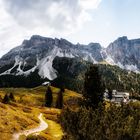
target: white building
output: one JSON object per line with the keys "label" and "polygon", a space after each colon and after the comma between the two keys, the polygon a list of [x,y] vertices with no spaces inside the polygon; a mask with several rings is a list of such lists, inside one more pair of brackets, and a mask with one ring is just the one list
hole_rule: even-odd
{"label": "white building", "polygon": [[125,92],[119,92],[115,90],[113,90],[112,93],[112,101],[111,99],[112,102],[121,103],[121,102],[125,103],[129,102],[129,93]]}
{"label": "white building", "polygon": [[[113,90],[112,93],[112,97],[111,102],[120,103],[122,102],[125,103],[129,102],[129,93],[125,92],[118,92],[117,90]],[[108,90],[105,90],[104,97],[105,100],[109,100],[109,94]]]}
{"label": "white building", "polygon": [[47,81],[41,84],[44,86],[50,86],[51,85],[49,81]]}

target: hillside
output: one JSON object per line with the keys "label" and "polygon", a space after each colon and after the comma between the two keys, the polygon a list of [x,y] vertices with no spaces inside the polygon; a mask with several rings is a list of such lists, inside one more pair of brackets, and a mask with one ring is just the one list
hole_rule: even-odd
{"label": "hillside", "polygon": [[13,133],[18,131],[22,131],[26,129],[30,129],[36,127],[38,125],[39,121],[37,118],[38,112],[35,108],[33,108],[17,104],[13,103],[9,105],[8,105],[1,103],[0,104],[0,132],[1,140],[7,140],[12,138]]}
{"label": "hillside", "polygon": [[[0,101],[0,132],[1,140],[9,140],[11,139],[13,134],[18,132],[22,132],[22,131],[37,127],[39,124],[38,115],[42,112],[49,126],[47,130],[43,131],[40,135],[48,140],[55,140],[55,139],[59,134],[59,138],[58,140],[60,139],[63,133],[62,132],[60,124],[58,122],[58,117],[60,114],[60,110],[58,109],[52,108],[48,108],[44,107],[44,98],[46,90],[46,86],[39,86],[41,87],[31,88],[1,88],[0,91],[0,95],[2,99],[6,93],[13,93],[13,94],[15,98],[16,102],[10,102],[9,104],[5,104]],[[81,95],[72,91],[66,89],[64,95],[64,104],[67,104],[69,99],[74,98],[81,98]],[[52,87],[51,88],[53,92],[53,98],[54,96],[53,105],[51,106],[55,106],[55,102],[58,91],[59,93],[59,88]],[[73,106],[75,105],[70,105]],[[54,130],[55,127],[55,132]]]}
{"label": "hillside", "polygon": [[[56,86],[57,87],[63,87],[82,93],[83,91],[84,77],[85,73],[92,63],[83,60],[78,58],[56,57],[53,62],[53,67],[57,72],[57,78],[55,78],[52,82],[51,80],[52,85]],[[107,89],[108,88],[115,89],[121,91],[126,91],[137,94],[140,94],[140,86],[139,88],[140,82],[140,74],[129,71],[122,69],[117,66],[108,65],[107,63],[103,62],[100,64],[96,64],[99,68],[100,73],[102,77],[102,79]],[[40,78],[37,72],[33,72],[28,76],[26,77],[22,75],[2,75],[0,78],[0,86],[3,87],[29,87],[33,87],[41,85],[44,82],[49,80]]]}
{"label": "hillside", "polygon": [[[62,84],[64,84],[64,86],[70,89],[72,89],[82,93],[83,90],[84,78],[86,70],[90,67],[91,63],[84,61],[80,59],[64,58],[60,58],[58,57],[54,59],[53,67],[58,71],[58,78],[55,79],[53,83],[54,83],[54,85],[58,86]],[[125,70],[122,69],[117,66],[113,66],[106,64],[94,64],[97,65],[99,67],[99,71],[106,88],[115,89],[121,91],[127,91],[132,93],[136,93],[140,94],[140,86],[139,88],[140,82],[140,74],[139,74]]]}

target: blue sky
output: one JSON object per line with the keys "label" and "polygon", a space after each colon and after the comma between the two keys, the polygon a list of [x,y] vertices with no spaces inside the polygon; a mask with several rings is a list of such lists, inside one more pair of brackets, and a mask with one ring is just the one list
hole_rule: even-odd
{"label": "blue sky", "polygon": [[140,27],[139,29],[140,21],[140,1],[138,0],[102,0],[97,9],[95,9],[92,11],[92,21],[86,23],[84,27],[78,32],[73,34],[75,37],[75,39],[77,35],[80,42],[87,43],[91,41],[100,42],[102,46],[106,47],[108,44],[116,39],[120,36],[128,36],[128,38],[140,38]]}
{"label": "blue sky", "polygon": [[139,29],[140,21],[140,16],[139,18],[140,10],[140,0],[0,0],[0,14],[1,12],[0,21],[0,57],[7,52],[12,48],[21,44],[24,39],[29,39],[33,34],[37,34],[48,37],[59,38],[65,38],[74,43],[79,42],[83,44],[87,44],[91,42],[99,42],[102,46],[106,47],[111,42],[121,36],[128,36],[129,39],[140,38],[140,27]]}

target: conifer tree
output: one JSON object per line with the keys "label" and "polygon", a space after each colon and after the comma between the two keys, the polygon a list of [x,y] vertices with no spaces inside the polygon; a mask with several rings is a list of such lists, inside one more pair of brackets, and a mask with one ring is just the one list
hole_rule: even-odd
{"label": "conifer tree", "polygon": [[45,106],[47,107],[51,107],[53,100],[52,91],[50,87],[51,86],[48,86],[46,91],[45,98]]}
{"label": "conifer tree", "polygon": [[62,87],[58,93],[56,103],[56,108],[62,109],[63,107],[63,95],[64,89]]}
{"label": "conifer tree", "polygon": [[83,96],[85,97],[85,101],[87,106],[91,106],[96,108],[98,106],[99,102],[102,102],[103,101],[104,85],[101,80],[101,76],[99,75],[99,71],[97,66],[95,65],[92,66],[91,65],[89,69],[85,74],[84,91],[84,92]]}

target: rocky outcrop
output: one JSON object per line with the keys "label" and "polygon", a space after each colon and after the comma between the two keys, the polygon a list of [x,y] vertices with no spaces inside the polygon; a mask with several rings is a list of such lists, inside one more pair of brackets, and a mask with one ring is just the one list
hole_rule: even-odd
{"label": "rocky outcrop", "polygon": [[140,69],[140,39],[138,39],[128,40],[127,37],[123,37],[119,38],[109,45],[106,50],[108,56],[111,57],[115,64],[118,65],[123,68],[134,71],[139,71]]}

